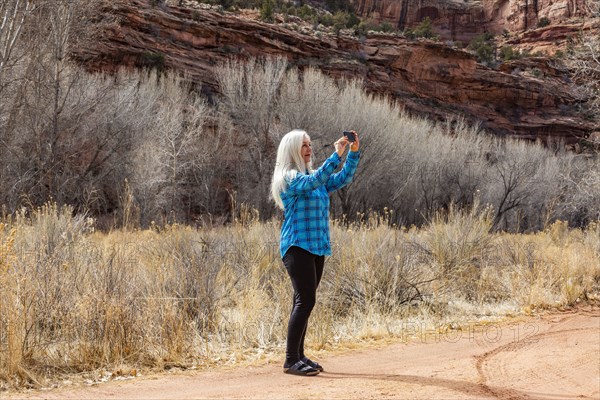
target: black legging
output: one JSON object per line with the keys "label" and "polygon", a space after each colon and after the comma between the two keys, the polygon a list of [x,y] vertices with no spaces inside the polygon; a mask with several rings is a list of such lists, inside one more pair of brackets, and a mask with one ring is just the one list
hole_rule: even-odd
{"label": "black legging", "polygon": [[304,340],[307,328],[308,320],[316,300],[316,291],[323,273],[324,263],[324,256],[317,256],[297,246],[291,246],[282,259],[291,279],[292,284],[294,291],[293,302],[293,306],[288,326],[287,342],[285,367],[289,367],[304,357]]}

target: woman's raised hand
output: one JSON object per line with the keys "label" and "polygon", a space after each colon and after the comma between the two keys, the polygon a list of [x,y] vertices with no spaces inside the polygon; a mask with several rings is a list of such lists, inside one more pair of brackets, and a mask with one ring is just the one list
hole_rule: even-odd
{"label": "woman's raised hand", "polygon": [[348,139],[344,136],[341,137],[341,138],[337,140],[334,144],[335,149],[339,157],[340,155],[340,158],[343,154],[345,150],[348,143]]}
{"label": "woman's raised hand", "polygon": [[355,137],[355,141],[353,142],[351,142],[350,151],[354,152],[358,151],[360,146],[359,141],[359,134],[354,131],[350,131],[353,132]]}

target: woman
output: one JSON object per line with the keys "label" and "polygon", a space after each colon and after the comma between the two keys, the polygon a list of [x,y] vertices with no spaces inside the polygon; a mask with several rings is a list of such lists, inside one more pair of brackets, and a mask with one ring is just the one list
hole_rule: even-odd
{"label": "woman", "polygon": [[[331,255],[329,224],[329,193],[344,187],[351,182],[359,161],[359,142],[357,133],[352,131],[355,140],[350,143],[348,137],[344,136],[335,141],[335,151],[317,171],[312,169],[312,151],[310,138],[304,130],[293,130],[283,137],[278,148],[277,159],[271,186],[271,194],[278,207],[284,210],[284,219],[281,230],[280,250],[283,262],[290,277],[294,291],[293,306],[288,326],[286,357],[284,368],[285,373],[308,376],[317,375],[324,368],[304,355],[304,342],[309,316],[315,304],[316,293],[323,271],[325,255]],[[334,174],[349,142],[350,150],[341,171]]]}

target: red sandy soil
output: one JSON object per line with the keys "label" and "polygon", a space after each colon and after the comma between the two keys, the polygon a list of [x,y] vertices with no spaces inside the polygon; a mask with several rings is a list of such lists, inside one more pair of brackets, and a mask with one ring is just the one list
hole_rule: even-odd
{"label": "red sandy soil", "polygon": [[283,374],[281,365],[273,363],[260,366],[143,377],[127,381],[114,381],[93,386],[0,395],[9,399],[199,399],[208,398],[255,399],[389,399],[545,399],[549,400],[600,399],[600,307],[588,305],[571,311],[550,313],[545,315],[483,326],[474,327],[426,337],[418,337],[409,343],[397,343],[376,349],[353,350],[340,354],[331,354],[318,360],[327,370],[316,377],[300,377]]}

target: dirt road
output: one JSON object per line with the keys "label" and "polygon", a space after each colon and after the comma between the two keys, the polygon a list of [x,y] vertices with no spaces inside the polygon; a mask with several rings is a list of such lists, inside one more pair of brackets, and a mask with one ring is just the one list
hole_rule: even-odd
{"label": "dirt road", "polygon": [[600,308],[588,306],[574,311],[555,313],[511,323],[507,322],[479,327],[472,327],[426,337],[414,326],[414,339],[409,343],[397,343],[382,348],[348,352],[318,359],[327,371],[315,377],[300,377],[283,374],[279,364],[224,370],[138,378],[134,380],[112,382],[89,387],[12,395],[7,398],[50,399],[190,399],[207,398],[280,399],[284,398],[301,399],[497,399],[600,399]]}

